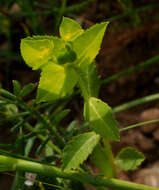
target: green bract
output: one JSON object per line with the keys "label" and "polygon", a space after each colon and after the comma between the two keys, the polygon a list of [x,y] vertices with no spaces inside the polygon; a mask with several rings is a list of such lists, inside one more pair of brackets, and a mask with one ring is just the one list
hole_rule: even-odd
{"label": "green bract", "polygon": [[92,62],[94,58],[95,58],[98,53],[100,49],[101,44],[104,34],[105,31],[108,24],[108,22],[104,22],[100,24],[97,24],[88,29],[78,37],[72,42],[73,44],[73,48],[77,55],[78,59],[78,64],[80,65],[85,62],[85,58],[87,61],[89,58],[89,62]]}
{"label": "green bract", "polygon": [[72,41],[76,38],[85,31],[81,28],[80,24],[79,24],[75,21],[69,18],[65,17],[64,16],[60,27],[60,35],[63,40],[68,41]]}
{"label": "green bract", "polygon": [[35,70],[40,68],[43,65],[48,63],[48,61],[52,59],[53,52],[54,46],[54,44],[52,40],[44,39],[39,39],[37,40],[33,38],[28,38],[22,39],[21,44],[21,53],[23,57],[27,64]]}
{"label": "green bract", "polygon": [[51,62],[51,63],[45,66],[41,74],[40,82],[38,87],[37,100],[38,102],[42,102],[47,101],[56,100],[60,98],[65,96],[65,95],[70,93],[72,89],[75,85],[77,81],[77,76],[75,72],[72,68],[71,66],[67,65],[62,66]]}

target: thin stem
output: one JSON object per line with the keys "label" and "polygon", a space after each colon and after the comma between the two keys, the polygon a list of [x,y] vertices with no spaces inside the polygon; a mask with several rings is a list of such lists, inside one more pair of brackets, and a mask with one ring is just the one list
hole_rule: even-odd
{"label": "thin stem", "polygon": [[149,67],[150,66],[155,63],[159,61],[159,55],[158,55],[156,56],[155,56],[150,59],[149,59],[143,63],[142,63],[138,65],[128,69],[124,71],[119,73],[107,78],[101,82],[103,83],[101,84],[106,84],[118,79],[118,78],[128,75],[137,71],[143,68]]}
{"label": "thin stem", "polygon": [[129,11],[122,14],[117,15],[109,18],[107,19],[106,20],[106,21],[110,21],[110,22],[121,19],[125,17],[127,17],[133,14],[137,14],[138,13],[147,11],[152,9],[157,8],[159,7],[159,4],[149,4],[151,5],[143,6],[144,7],[134,9]]}
{"label": "thin stem", "polygon": [[151,95],[143,97],[144,98],[141,98],[125,103],[121,105],[117,106],[114,108],[113,107],[113,111],[112,109],[113,113],[117,113],[131,108],[141,104],[147,103],[151,101],[153,101],[159,99],[159,93],[157,93],[152,95]]}
{"label": "thin stem", "polygon": [[119,130],[121,132],[131,129],[145,125],[146,125],[159,122],[159,119],[154,119],[156,120],[151,120],[147,121],[134,124],[123,128]]}
{"label": "thin stem", "polygon": [[62,3],[61,7],[59,11],[59,14],[57,14],[56,19],[56,21],[54,29],[54,34],[58,33],[57,32],[62,19],[62,17],[64,14],[66,10],[66,8],[67,0],[63,0]]}
{"label": "thin stem", "polygon": [[79,181],[83,183],[90,184],[96,186],[103,186],[112,188],[115,190],[159,190],[159,188],[152,187],[148,186],[120,180],[112,178],[101,177],[96,175],[90,175],[85,173],[71,172],[69,173],[63,172],[58,168],[51,166],[39,163],[37,163],[25,160],[0,155],[0,164],[3,165],[7,166],[7,168],[10,168],[10,171],[14,171],[16,170],[29,172],[36,173],[41,175],[53,177],[57,177],[71,180],[75,181]]}
{"label": "thin stem", "polygon": [[23,117],[30,114],[28,113],[30,112],[21,112],[23,113],[19,113],[8,116],[5,118],[0,120],[0,122],[14,120],[20,118],[18,117]]}
{"label": "thin stem", "polygon": [[67,7],[66,11],[68,12],[66,13],[73,13],[78,12],[89,6],[91,4],[97,0],[86,0],[88,1],[84,1],[80,3]]}

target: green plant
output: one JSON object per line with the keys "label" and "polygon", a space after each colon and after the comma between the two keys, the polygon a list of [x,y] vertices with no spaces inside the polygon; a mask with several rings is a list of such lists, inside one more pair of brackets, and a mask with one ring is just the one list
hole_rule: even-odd
{"label": "green plant", "polygon": [[[0,103],[3,109],[7,109],[4,119],[9,119],[15,121],[15,125],[10,130],[19,135],[15,143],[6,145],[1,144],[1,148],[6,148],[9,150],[16,150],[19,154],[15,154],[8,151],[0,150],[0,172],[12,171],[16,171],[16,175],[12,190],[20,188],[24,190],[24,172],[32,172],[38,175],[37,180],[35,180],[41,189],[49,189],[49,184],[52,188],[69,189],[85,189],[84,183],[94,185],[98,190],[108,186],[114,189],[128,190],[157,190],[158,188],[149,187],[116,179],[116,168],[118,167],[124,171],[136,169],[144,160],[143,154],[130,147],[123,148],[114,158],[109,141],[120,141],[120,132],[117,126],[117,121],[113,118],[113,110],[104,102],[98,98],[99,90],[103,82],[98,75],[95,67],[94,60],[100,49],[101,44],[108,22],[104,22],[96,25],[84,31],[78,23],[69,18],[64,17],[60,26],[60,34],[61,38],[50,36],[35,36],[22,39],[21,44],[21,54],[26,63],[35,70],[40,68],[41,74],[40,81],[38,87],[36,100],[32,100],[31,107],[22,99],[35,88],[35,85],[30,84],[22,89],[20,85],[17,81],[13,81],[14,90],[13,94],[1,88],[0,93],[2,99]],[[84,105],[83,114],[85,123],[76,128],[76,121],[71,122],[67,129],[61,128],[60,121],[70,112],[64,107],[73,95],[73,89],[77,85],[84,100]],[[42,156],[39,161],[29,157],[30,152],[36,138],[40,139],[41,143],[34,154]],[[90,156],[90,162],[100,170],[100,174],[92,174],[85,161]],[[32,127],[30,119],[34,116],[36,119],[35,127]],[[123,109],[119,107],[114,112]],[[51,178],[45,179],[46,175]],[[43,111],[43,115],[38,111]]]}

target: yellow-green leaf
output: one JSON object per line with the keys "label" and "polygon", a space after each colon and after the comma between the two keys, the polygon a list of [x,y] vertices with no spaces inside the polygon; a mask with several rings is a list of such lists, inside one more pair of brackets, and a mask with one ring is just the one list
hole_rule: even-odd
{"label": "yellow-green leaf", "polygon": [[84,30],[81,27],[79,23],[72,19],[65,17],[64,16],[61,24],[60,27],[60,35],[63,40],[68,41],[72,41],[76,38],[83,33]]}
{"label": "yellow-green leaf", "polygon": [[35,69],[39,69],[42,65],[46,64],[52,57],[54,46],[53,40],[45,39],[36,39],[28,37],[30,38],[21,39],[21,53],[23,58],[27,64],[27,65],[31,67],[35,70]]}
{"label": "yellow-green leaf", "polygon": [[86,120],[90,123],[90,127],[97,133],[101,135],[103,137],[107,139],[112,140],[119,141],[120,139],[119,135],[119,131],[117,127],[117,123],[115,119],[113,117],[111,108],[105,103],[103,102],[99,99],[92,97],[91,98],[90,97],[86,103],[85,101],[84,110],[84,115]]}
{"label": "yellow-green leaf", "polygon": [[39,86],[38,87],[37,102],[41,102],[48,101],[56,100],[63,97],[68,94],[72,92],[72,90],[75,85],[77,81],[77,76],[75,72],[71,67],[66,65],[62,66],[57,64],[51,63],[50,63],[44,67],[41,74]]}
{"label": "yellow-green leaf", "polygon": [[77,55],[79,64],[80,66],[84,61],[85,59],[89,59],[91,63],[98,53],[100,49],[101,44],[104,34],[105,31],[108,24],[108,22],[102,22],[104,23],[97,24],[88,29],[82,34],[73,41],[73,48]]}

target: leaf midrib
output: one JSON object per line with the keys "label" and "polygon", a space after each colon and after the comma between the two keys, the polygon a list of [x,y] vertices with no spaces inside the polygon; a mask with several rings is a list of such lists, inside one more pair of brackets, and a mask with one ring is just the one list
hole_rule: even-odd
{"label": "leaf midrib", "polygon": [[[82,145],[80,149],[79,148],[77,152],[76,150],[76,154],[75,152],[74,157],[73,155],[71,160],[70,158],[70,161],[66,162],[68,163],[64,169],[65,170],[69,169],[67,168],[72,169],[70,168],[74,168],[74,166],[72,167],[68,168],[70,167],[67,167],[70,165],[68,164],[72,162],[72,159],[74,162],[74,158],[78,157],[76,155],[80,154],[81,150],[82,148],[83,150],[83,146],[84,148],[87,144],[91,143],[89,142],[93,140],[93,139],[97,140],[95,139],[99,138],[99,135],[95,134],[92,135],[94,136],[92,136],[83,144]],[[81,158],[80,161],[79,163],[81,163]]]}

